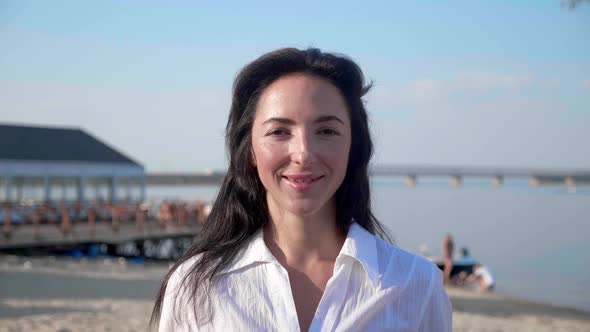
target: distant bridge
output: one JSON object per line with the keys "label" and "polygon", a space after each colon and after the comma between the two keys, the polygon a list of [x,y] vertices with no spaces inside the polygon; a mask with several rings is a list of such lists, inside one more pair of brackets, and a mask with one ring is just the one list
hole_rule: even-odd
{"label": "distant bridge", "polygon": [[146,185],[151,186],[164,186],[187,185],[220,185],[225,175],[225,172],[208,172],[206,173],[150,173],[146,174]]}
{"label": "distant bridge", "polygon": [[489,167],[450,167],[428,166],[400,166],[378,165],[370,170],[371,175],[383,177],[404,177],[406,185],[410,187],[416,186],[417,177],[450,177],[452,186],[456,188],[460,186],[464,178],[468,177],[481,178],[490,178],[493,186],[497,187],[502,185],[505,178],[528,178],[531,186],[536,187],[543,185],[564,185],[570,187],[574,187],[578,185],[590,185],[590,170],[569,169],[513,168]]}
{"label": "distant bridge", "polygon": [[[457,167],[423,166],[377,165],[370,169],[371,176],[382,177],[402,177],[408,187],[417,186],[418,178],[427,177],[449,177],[451,186],[460,187],[464,178],[468,177],[483,178],[490,178],[491,184],[495,187],[501,186],[506,178],[528,178],[531,186],[536,187],[546,185],[564,185],[568,187],[575,187],[581,185],[590,185],[590,170],[570,169],[549,169],[486,167]],[[152,186],[216,185],[220,185],[226,173],[222,172],[209,172],[207,173],[148,173],[146,179],[147,185]]]}

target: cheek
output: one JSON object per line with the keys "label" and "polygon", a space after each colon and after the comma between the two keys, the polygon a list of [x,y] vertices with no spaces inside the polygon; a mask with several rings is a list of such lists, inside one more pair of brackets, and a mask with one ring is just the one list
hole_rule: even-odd
{"label": "cheek", "polygon": [[258,170],[259,176],[262,179],[272,177],[273,171],[277,168],[279,164],[280,156],[279,152],[273,144],[258,142],[261,143],[256,145],[252,147],[253,155],[253,161]]}
{"label": "cheek", "polygon": [[344,169],[345,171],[348,164],[348,162],[350,151],[350,143],[348,142],[344,144],[333,145],[328,148],[325,152],[326,160],[328,162],[335,168],[339,170]]}

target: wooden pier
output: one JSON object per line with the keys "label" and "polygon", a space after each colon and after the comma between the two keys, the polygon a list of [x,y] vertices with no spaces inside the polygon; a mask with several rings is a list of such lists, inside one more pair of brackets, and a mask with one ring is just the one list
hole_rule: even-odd
{"label": "wooden pier", "polygon": [[[182,202],[176,203],[163,203],[159,205],[157,213],[153,214],[147,205],[113,205],[109,204],[86,206],[77,203],[63,204],[58,208],[48,203],[27,207],[7,203],[3,203],[0,243],[0,250],[7,252],[61,252],[73,250],[82,255],[92,255],[101,254],[123,256],[141,256],[145,258],[166,259],[175,259],[185,251],[199,234],[206,217],[206,207],[200,202],[196,202],[190,206]],[[25,214],[25,217],[14,218],[13,209]]]}
{"label": "wooden pier", "polygon": [[166,238],[195,237],[199,234],[202,226],[196,223],[181,225],[177,223],[169,224],[164,227],[156,220],[148,220],[141,226],[131,221],[120,222],[117,226],[113,227],[113,223],[108,221],[97,222],[93,227],[87,221],[73,224],[69,232],[64,233],[61,224],[46,224],[42,225],[24,224],[14,225],[9,235],[0,236],[0,249],[31,248],[37,248],[61,246],[69,246],[92,243],[111,244],[115,245],[132,241],[155,240]]}

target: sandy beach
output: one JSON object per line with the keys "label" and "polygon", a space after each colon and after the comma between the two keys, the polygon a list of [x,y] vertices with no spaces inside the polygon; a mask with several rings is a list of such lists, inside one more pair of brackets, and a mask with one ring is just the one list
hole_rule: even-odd
{"label": "sandy beach", "polygon": [[[11,256],[0,256],[0,331],[146,331],[154,299],[161,279],[168,268],[168,264],[133,264],[123,260],[114,259],[78,260],[59,258],[26,258]],[[482,294],[460,289],[448,288],[448,293],[454,305],[453,331],[590,331],[590,313],[573,309],[532,302],[504,295],[494,294]]]}
{"label": "sandy beach", "polygon": [[471,291],[453,288],[446,288],[453,304],[453,331],[460,331],[578,331],[590,331],[590,313],[573,309],[528,301],[504,295],[490,293],[484,294]]}

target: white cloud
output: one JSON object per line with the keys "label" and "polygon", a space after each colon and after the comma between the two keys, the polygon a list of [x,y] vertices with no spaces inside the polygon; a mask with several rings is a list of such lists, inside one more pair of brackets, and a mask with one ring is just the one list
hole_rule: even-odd
{"label": "white cloud", "polygon": [[517,75],[476,72],[466,72],[449,79],[437,79],[427,78],[414,80],[398,86],[388,87],[377,87],[368,97],[370,108],[380,112],[390,112],[394,110],[438,106],[442,103],[455,103],[463,97],[476,96],[495,91],[518,91],[530,85],[534,80],[532,75]]}
{"label": "white cloud", "polygon": [[423,96],[442,96],[447,97],[452,94],[472,95],[501,90],[518,90],[530,85],[533,80],[532,75],[513,75],[493,73],[473,72],[466,72],[449,79],[421,79],[408,83],[405,90],[405,95]]}
{"label": "white cloud", "polygon": [[480,93],[498,89],[513,90],[519,90],[529,85],[533,80],[532,75],[514,75],[491,73],[480,73],[473,72],[469,73],[466,73],[460,76],[455,80],[450,82],[456,91],[465,90]]}

